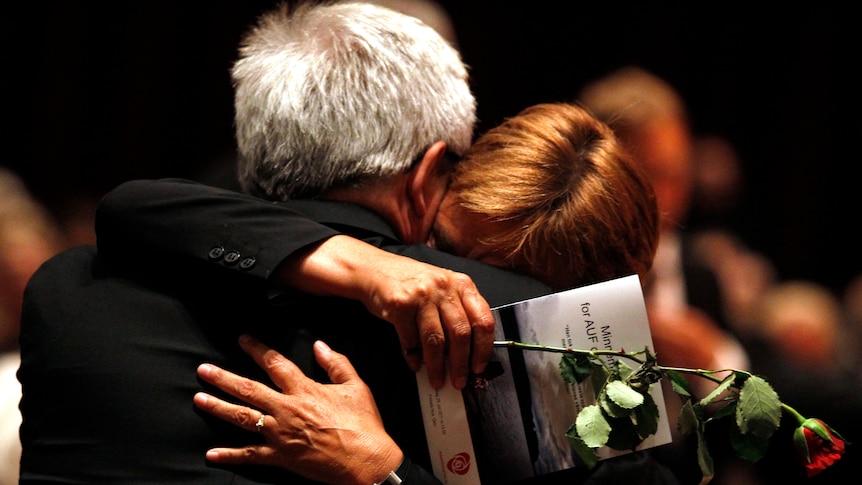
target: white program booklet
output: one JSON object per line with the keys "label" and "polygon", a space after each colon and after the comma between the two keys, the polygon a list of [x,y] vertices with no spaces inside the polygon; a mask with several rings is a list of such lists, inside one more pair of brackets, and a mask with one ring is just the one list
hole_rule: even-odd
{"label": "white program booklet", "polygon": [[[416,372],[427,438],[435,475],[446,485],[503,485],[577,466],[576,456],[565,435],[581,409],[595,402],[589,382],[577,385],[567,384],[561,376],[559,365],[563,353],[528,351],[501,347],[495,349],[495,354],[478,386],[470,384],[462,391],[455,390],[450,383],[438,391],[431,387],[425,371]],[[640,281],[633,275],[565,291],[493,309],[497,323],[495,339],[558,347],[636,351],[648,348],[654,352]],[[658,430],[639,445],[638,450],[670,443],[671,437],[661,385],[655,383],[650,393],[661,413]],[[597,452],[604,459],[626,453],[605,447]]]}

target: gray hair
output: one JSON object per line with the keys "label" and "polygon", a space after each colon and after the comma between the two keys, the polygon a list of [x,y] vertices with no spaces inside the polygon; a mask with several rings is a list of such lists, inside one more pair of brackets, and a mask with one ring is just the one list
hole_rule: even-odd
{"label": "gray hair", "polygon": [[286,4],[262,17],[245,38],[232,72],[235,89],[236,132],[239,152],[239,179],[244,191],[273,201],[317,196],[328,189],[374,177],[383,177],[406,171],[417,157],[433,143],[442,139],[455,154],[462,155],[470,145],[476,121],[476,102],[469,88],[467,69],[457,50],[429,26],[414,18],[377,5],[350,2],[322,4],[301,4],[290,13]]}

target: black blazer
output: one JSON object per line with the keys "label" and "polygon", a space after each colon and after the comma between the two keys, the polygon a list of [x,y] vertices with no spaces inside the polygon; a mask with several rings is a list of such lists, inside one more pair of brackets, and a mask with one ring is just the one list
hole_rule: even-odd
{"label": "black blazer", "polygon": [[[285,292],[272,299],[266,279],[282,259],[293,251],[343,230],[387,249],[471,275],[490,304],[499,305],[548,293],[548,288],[528,278],[420,246],[404,247],[378,216],[354,205],[326,202],[287,204],[330,225],[331,229],[312,224],[285,207],[238,194],[178,181],[128,183],[107,196],[99,210],[97,226],[100,247],[78,247],[57,256],[41,267],[27,287],[22,324],[20,378],[24,394],[21,404],[23,418],[21,483],[61,481],[131,483],[308,483],[287,472],[259,467],[214,467],[205,461],[205,449],[216,446],[243,446],[261,438],[195,410],[191,396],[201,389],[216,393],[198,380],[194,371],[201,362],[212,362],[267,383],[268,379],[239,348],[236,339],[240,333],[253,333],[292,359],[310,376],[322,381],[328,378],[314,362],[310,344],[320,338],[349,357],[374,394],[388,430],[409,457],[426,470],[430,468],[414,375],[405,365],[393,326],[373,317],[357,302]],[[134,199],[151,201],[129,213]]]}
{"label": "black blazer", "polygon": [[[216,467],[205,462],[205,449],[217,446],[244,446],[261,438],[196,410],[191,399],[197,390],[220,393],[196,379],[195,369],[201,362],[211,362],[267,383],[267,376],[237,347],[238,334],[251,332],[292,359],[308,375],[320,381],[329,379],[312,359],[311,342],[320,338],[348,356],[373,392],[388,431],[417,466],[411,466],[405,485],[439,484],[426,470],[431,470],[413,373],[406,368],[392,325],[374,318],[357,302],[286,292],[273,295],[266,279],[284,258],[301,248],[342,231],[388,250],[470,275],[489,304],[497,306],[549,293],[549,288],[529,278],[420,246],[403,246],[380,217],[359,207],[335,202],[301,201],[279,204],[182,180],[130,181],[107,194],[97,213],[98,252],[92,247],[75,248],[48,261],[34,276],[27,290],[22,325],[22,433],[23,449],[21,483],[94,483],[309,483],[285,471],[260,467]],[[602,463],[594,473],[580,467],[530,483],[619,483],[676,483],[667,472],[644,452]]]}
{"label": "black blazer", "polygon": [[727,331],[735,334],[734,329],[730,328],[723,304],[724,296],[717,276],[714,271],[695,255],[692,240],[691,234],[681,234],[681,262],[687,300],[688,304],[703,311],[718,325]]}

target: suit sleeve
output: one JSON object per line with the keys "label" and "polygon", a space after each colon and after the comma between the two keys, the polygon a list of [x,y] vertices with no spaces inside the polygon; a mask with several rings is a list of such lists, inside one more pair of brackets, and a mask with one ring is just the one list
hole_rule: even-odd
{"label": "suit sleeve", "polygon": [[442,482],[435,477],[428,471],[412,462],[408,457],[405,457],[397,472],[398,476],[402,479],[402,485],[442,485]]}
{"label": "suit sleeve", "polygon": [[320,242],[339,233],[278,204],[236,192],[181,179],[160,179],[125,182],[106,194],[97,208],[95,225],[99,255],[122,267],[161,267],[164,271],[190,260],[212,266],[220,266],[265,280],[285,258],[308,245]]}

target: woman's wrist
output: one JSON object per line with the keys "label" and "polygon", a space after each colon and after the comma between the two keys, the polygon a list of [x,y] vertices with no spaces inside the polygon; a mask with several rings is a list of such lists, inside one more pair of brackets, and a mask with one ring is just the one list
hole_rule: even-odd
{"label": "woman's wrist", "polygon": [[379,249],[348,236],[336,235],[325,240],[297,251],[280,264],[273,273],[271,279],[274,284],[318,295],[343,297],[357,300],[361,269],[354,265],[355,261],[369,261],[368,254],[376,255]]}

